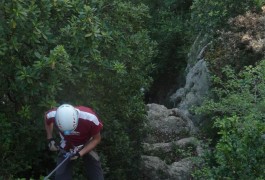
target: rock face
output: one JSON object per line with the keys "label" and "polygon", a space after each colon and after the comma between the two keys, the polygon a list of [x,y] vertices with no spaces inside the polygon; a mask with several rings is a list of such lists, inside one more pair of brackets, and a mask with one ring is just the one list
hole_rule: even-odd
{"label": "rock face", "polygon": [[147,104],[148,110],[147,121],[146,125],[149,130],[147,137],[145,138],[144,149],[144,154],[142,157],[143,163],[142,167],[144,179],[147,180],[187,180],[191,178],[192,167],[193,167],[192,157],[196,156],[201,155],[202,151],[200,147],[197,139],[193,137],[196,134],[197,130],[192,121],[180,110],[178,108],[168,109],[165,106],[156,104]]}
{"label": "rock face", "polygon": [[195,164],[192,158],[202,155],[202,149],[199,142],[195,137],[198,125],[202,122],[202,119],[196,117],[190,112],[190,108],[195,105],[198,106],[203,102],[203,98],[208,94],[210,86],[210,80],[209,73],[206,62],[204,60],[204,53],[209,43],[207,37],[199,35],[192,47],[189,54],[188,63],[186,70],[187,73],[185,86],[179,89],[173,94],[171,95],[170,99],[173,109],[167,109],[164,105],[152,104],[148,104],[147,119],[148,119],[146,125],[149,130],[145,139],[144,146],[144,154],[142,157],[142,167],[144,180],[188,180],[192,178],[192,171]]}
{"label": "rock face", "polygon": [[198,106],[203,102],[203,98],[208,94],[210,82],[208,69],[206,63],[203,58],[201,59],[191,68],[186,78],[186,82],[185,87],[178,89],[175,94],[174,94],[170,97],[170,101],[174,103],[174,106],[179,108],[179,109],[183,110],[186,115],[189,114],[189,110],[193,105],[197,105]]}
{"label": "rock face", "polygon": [[197,118],[192,118],[193,117],[190,112],[190,108],[193,106],[199,106],[203,101],[204,97],[208,94],[210,86],[210,79],[209,72],[206,61],[205,61],[203,56],[205,51],[207,47],[210,43],[207,42],[207,37],[202,37],[199,35],[193,45],[190,51],[188,60],[188,64],[186,68],[187,74],[186,79],[186,83],[184,87],[179,89],[173,94],[170,96],[170,100],[173,105],[173,107],[177,107],[183,111],[185,115],[191,117],[193,121],[197,126],[201,120]]}
{"label": "rock face", "polygon": [[150,130],[150,132],[147,138],[146,137],[146,142],[153,143],[163,142],[167,142],[171,139],[175,139],[175,140],[188,135],[195,132],[196,131],[194,126],[191,120],[183,114],[180,110],[176,108],[172,109],[167,109],[165,106],[156,104],[148,104],[147,106],[149,110],[148,109],[148,114],[147,116],[149,124],[148,127]]}

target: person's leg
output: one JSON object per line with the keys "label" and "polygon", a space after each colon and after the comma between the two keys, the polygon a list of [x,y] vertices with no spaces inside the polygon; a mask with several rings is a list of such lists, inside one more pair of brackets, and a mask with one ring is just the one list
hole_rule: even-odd
{"label": "person's leg", "polygon": [[[96,156],[98,155],[96,153],[95,156],[93,156],[89,153],[87,154],[83,157],[84,163],[86,174],[89,180],[104,180],[103,171],[101,167],[101,164],[99,160]],[[94,153],[95,153],[95,151],[91,152]]]}
{"label": "person's leg", "polygon": [[[72,180],[72,174],[73,176],[72,170],[72,166],[73,162],[69,159],[61,165],[57,170],[55,174],[55,180]],[[59,154],[57,161],[57,166],[66,158],[61,154]]]}

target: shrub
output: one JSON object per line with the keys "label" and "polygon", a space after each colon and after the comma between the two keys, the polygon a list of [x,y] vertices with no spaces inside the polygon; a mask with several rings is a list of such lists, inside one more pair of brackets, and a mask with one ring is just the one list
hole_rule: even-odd
{"label": "shrub", "polygon": [[219,78],[215,78],[214,81],[218,86],[214,88],[214,92],[216,99],[207,100],[198,110],[198,111],[211,117],[214,122],[214,127],[218,129],[219,138],[214,150],[205,157],[204,162],[204,167],[197,171],[198,174],[195,173],[198,179],[252,179],[263,179],[265,176],[264,172],[265,158],[265,142],[262,136],[265,132],[264,111],[265,93],[264,89],[265,75],[265,61],[263,60],[254,67],[251,66],[247,67],[238,74],[230,68],[224,69],[224,74],[226,81],[223,81]]}
{"label": "shrub", "polygon": [[208,62],[212,73],[221,77],[222,73],[222,69],[227,65],[230,65],[237,72],[243,69],[244,66],[253,65],[261,60],[264,56],[264,45],[262,37],[264,36],[264,24],[263,15],[255,13],[248,12],[243,15],[236,16],[236,17],[229,20],[229,28],[224,29],[218,33],[218,38],[215,39],[211,46],[207,51],[206,55],[206,59]]}
{"label": "shrub", "polygon": [[224,29],[222,28],[227,27],[227,23],[229,19],[241,14],[243,14],[248,11],[251,10],[255,9],[259,9],[264,2],[263,0],[259,0],[255,1],[249,0],[242,1],[226,0],[221,1],[215,0],[194,0],[192,6],[192,20],[194,27],[195,32],[202,32],[211,34],[215,34],[217,30]]}

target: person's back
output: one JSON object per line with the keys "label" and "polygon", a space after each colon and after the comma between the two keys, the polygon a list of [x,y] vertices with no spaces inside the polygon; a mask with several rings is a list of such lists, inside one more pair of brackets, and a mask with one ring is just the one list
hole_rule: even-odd
{"label": "person's back", "polygon": [[[57,164],[60,164],[64,159],[64,154],[77,146],[84,145],[82,149],[75,154],[70,160],[74,160],[82,157],[86,171],[87,176],[91,179],[95,179],[99,180],[104,179],[98,155],[92,150],[101,142],[101,137],[100,132],[103,126],[101,121],[96,114],[92,109],[84,106],[80,106],[74,107],[68,104],[64,104],[57,108],[54,108],[48,111],[45,115],[45,127],[50,150],[55,151],[60,150],[59,154]],[[55,179],[72,179],[72,171],[73,161],[67,161],[56,172]],[[52,136],[53,128],[54,124],[58,128],[61,139],[60,145],[58,147]]]}

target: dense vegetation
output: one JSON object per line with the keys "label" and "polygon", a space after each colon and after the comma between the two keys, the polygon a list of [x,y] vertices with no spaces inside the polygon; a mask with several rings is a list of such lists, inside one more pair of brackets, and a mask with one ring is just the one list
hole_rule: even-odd
{"label": "dense vegetation", "polygon": [[[143,125],[145,120],[145,102],[165,103],[169,92],[183,83],[183,76],[187,61],[186,57],[192,42],[199,33],[207,34],[212,43],[205,56],[214,79],[212,95],[198,111],[209,120],[211,125],[207,131],[215,135],[207,136],[215,141],[210,144],[212,150],[200,161],[200,170],[194,173],[198,179],[264,179],[265,142],[261,137],[265,134],[264,121],[265,96],[264,87],[265,68],[263,48],[256,48],[252,44],[265,35],[256,33],[264,30],[262,18],[252,23],[264,2],[260,0],[247,0],[243,1],[221,0],[150,0],[136,1],[114,0],[35,0],[31,1],[15,0],[2,0],[0,7],[0,80],[1,84],[0,97],[0,179],[41,178],[49,173],[55,166],[55,154],[48,151],[43,121],[44,112],[62,102],[66,102],[76,105],[91,106],[100,116],[104,124],[102,143],[97,147],[101,156],[106,179],[141,179],[140,156],[142,152],[141,144],[144,133]],[[253,41],[248,40],[242,44],[241,39],[244,34],[249,34]],[[256,15],[246,15],[245,11],[255,11]],[[236,18],[240,14],[246,18]]]}
{"label": "dense vegetation", "polygon": [[192,19],[192,23],[195,31],[199,32],[202,31],[205,33],[211,34],[212,35],[216,34],[217,30],[219,30],[223,28],[228,28],[228,22],[229,18],[232,18],[240,14],[244,14],[246,11],[259,9],[259,8],[263,2],[262,0],[245,0],[241,1],[227,0],[220,1],[216,0],[194,0],[192,6],[192,11],[191,15]]}
{"label": "dense vegetation", "polygon": [[[212,33],[213,37],[216,37],[208,49],[205,56],[212,74],[212,92],[210,96],[197,110],[197,113],[204,116],[207,122],[202,129],[206,132],[202,134],[211,140],[203,157],[199,159],[198,169],[194,173],[194,179],[265,179],[264,169],[265,149],[265,141],[264,136],[265,132],[264,109],[264,69],[264,44],[260,38],[264,36],[264,23],[261,19],[263,18],[258,7],[263,2],[245,1],[241,3],[230,4],[229,9],[234,9],[241,10],[241,14],[228,13],[231,18],[229,20],[224,15],[223,18],[228,20],[220,29],[220,22],[212,27],[217,30]],[[212,22],[207,25],[213,26]]]}
{"label": "dense vegetation", "polygon": [[265,138],[263,137],[265,132],[265,124],[264,120],[265,96],[264,88],[265,84],[265,61],[263,60],[255,67],[249,66],[244,69],[240,73],[236,73],[231,67],[226,67],[223,72],[226,80],[224,81],[217,77],[214,78],[214,82],[216,86],[213,90],[216,98],[207,100],[198,110],[212,119],[213,127],[217,129],[219,137],[214,150],[206,152],[203,162],[200,162],[205,165],[199,169],[195,177],[203,179],[264,179],[265,175],[264,170],[265,166]]}
{"label": "dense vegetation", "polygon": [[188,51],[193,39],[189,22],[190,20],[190,7],[192,3],[192,0],[165,0],[144,0],[150,9],[151,18],[148,22],[150,33],[151,38],[157,42],[157,54],[152,60],[156,67],[150,75],[152,76],[153,80],[150,90],[146,98],[146,101],[161,104],[169,105],[168,101],[170,94],[177,88],[183,85],[184,79],[185,70],[187,63],[186,59]]}
{"label": "dense vegetation", "polygon": [[98,151],[101,153],[103,166],[108,179],[125,179],[129,176],[135,179],[139,178],[139,174],[142,132],[142,123],[144,119],[144,108],[142,88],[147,88],[150,82],[148,74],[152,68],[151,59],[154,45],[153,41],[149,38],[145,23],[149,17],[147,6],[141,4],[135,5],[129,2],[104,0],[94,1],[26,1],[18,0],[10,1],[2,1],[0,8],[0,28],[1,90],[1,115],[0,176],[5,179],[19,177],[32,177],[37,178],[42,175],[47,175],[55,166],[54,159],[48,151],[43,121],[44,112],[63,101],[76,105],[92,106],[104,122],[103,141]]}

